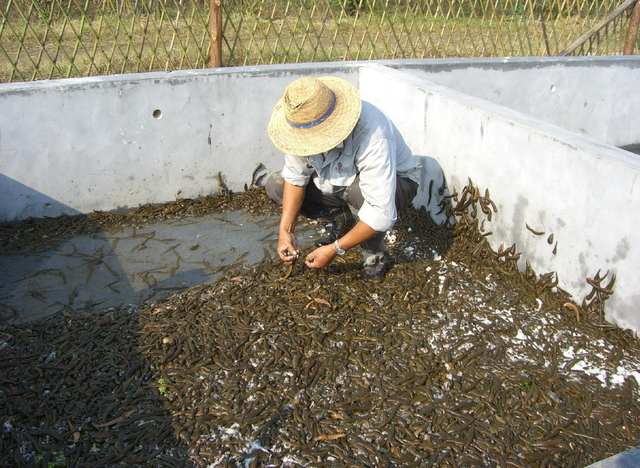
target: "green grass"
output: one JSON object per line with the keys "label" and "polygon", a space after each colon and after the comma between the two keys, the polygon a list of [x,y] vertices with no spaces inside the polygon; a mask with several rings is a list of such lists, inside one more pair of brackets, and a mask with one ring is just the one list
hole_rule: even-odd
{"label": "green grass", "polygon": [[[255,8],[229,12],[223,16],[223,66],[283,63],[405,58],[531,56],[547,54],[542,26],[538,17],[531,18],[527,9],[515,4],[514,14],[507,16],[462,16],[457,18],[444,10],[390,9],[384,11],[327,9],[300,9],[278,10],[277,14],[256,2],[252,2]],[[208,8],[186,8],[122,14],[96,9],[85,17],[76,13],[72,19],[59,14],[51,21],[35,11],[26,19],[14,13],[0,20],[0,83],[31,80],[208,67],[209,61]],[[552,56],[596,23],[598,18],[577,16],[567,17],[559,16],[545,23]],[[624,27],[610,28],[605,40],[591,53],[601,55],[620,53],[624,38]]]}

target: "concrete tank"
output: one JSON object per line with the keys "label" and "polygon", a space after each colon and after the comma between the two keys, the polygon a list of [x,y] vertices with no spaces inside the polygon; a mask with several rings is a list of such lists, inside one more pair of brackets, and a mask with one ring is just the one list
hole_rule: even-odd
{"label": "concrete tank", "polygon": [[[359,87],[363,98],[381,107],[402,130],[412,151],[423,160],[422,186],[415,204],[428,205],[430,185],[440,186],[444,174],[451,190],[465,186],[469,178],[482,189],[489,188],[500,213],[486,227],[494,233],[489,239],[493,247],[514,244],[537,272],[556,271],[562,288],[572,293],[577,303],[592,289],[585,279],[599,272],[616,274],[615,293],[606,303],[606,319],[628,329],[640,330],[640,277],[635,270],[640,262],[640,197],[635,185],[640,173],[640,161],[636,153],[640,139],[640,60],[636,57],[583,57],[415,60],[284,65],[123,75],[0,85],[0,222],[138,206],[217,192],[219,172],[230,189],[241,190],[259,161],[271,172],[281,169],[282,159],[265,132],[272,109],[288,83],[304,75],[331,75],[345,78]],[[426,206],[436,220],[443,221],[434,206]],[[526,225],[546,234],[535,236]]]}

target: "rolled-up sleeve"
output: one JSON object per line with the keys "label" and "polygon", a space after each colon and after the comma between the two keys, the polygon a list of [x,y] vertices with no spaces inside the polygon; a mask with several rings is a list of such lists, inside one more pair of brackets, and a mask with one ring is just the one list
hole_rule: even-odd
{"label": "rolled-up sleeve", "polygon": [[307,163],[307,157],[292,156],[285,153],[285,163],[281,174],[285,181],[297,186],[306,186],[308,183],[315,169],[311,165]]}
{"label": "rolled-up sleeve", "polygon": [[358,156],[357,164],[360,171],[360,188],[365,202],[358,212],[359,218],[373,229],[382,232],[390,230],[393,226],[397,218],[397,213],[395,205],[396,179],[395,143],[388,139],[378,139],[368,145],[365,152]]}

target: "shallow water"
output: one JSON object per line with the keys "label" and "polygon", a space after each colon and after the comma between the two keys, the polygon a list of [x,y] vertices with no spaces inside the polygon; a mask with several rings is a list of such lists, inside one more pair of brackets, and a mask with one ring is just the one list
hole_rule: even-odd
{"label": "shallow water", "polygon": [[[275,255],[279,218],[275,216],[254,216],[245,212],[234,211],[187,218],[171,219],[143,226],[129,226],[116,233],[101,232],[97,234],[74,237],[44,252],[17,256],[0,256],[0,308],[3,318],[18,322],[36,319],[61,311],[72,313],[129,304],[139,305],[150,300],[158,300],[174,292],[201,284],[209,284],[215,281],[223,270],[230,267],[257,263],[265,257]],[[302,248],[310,246],[318,231],[303,224],[298,230],[298,240]]]}

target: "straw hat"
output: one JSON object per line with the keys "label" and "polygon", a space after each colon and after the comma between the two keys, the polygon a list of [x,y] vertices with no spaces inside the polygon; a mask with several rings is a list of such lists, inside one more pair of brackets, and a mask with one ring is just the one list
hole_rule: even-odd
{"label": "straw hat", "polygon": [[335,147],[347,137],[355,127],[361,113],[361,101],[358,90],[346,80],[334,77],[323,77],[319,78],[303,77],[293,82],[286,88],[283,98],[279,100],[274,109],[268,128],[269,136],[277,148],[288,154],[298,156],[308,156],[325,152]]}

